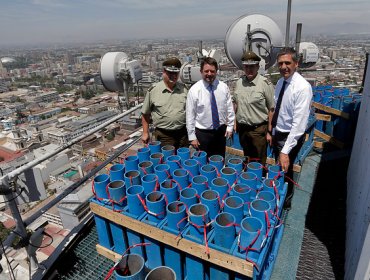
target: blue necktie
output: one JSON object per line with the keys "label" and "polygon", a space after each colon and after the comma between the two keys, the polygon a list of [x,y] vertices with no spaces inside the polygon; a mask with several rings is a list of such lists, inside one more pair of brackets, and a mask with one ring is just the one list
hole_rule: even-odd
{"label": "blue necktie", "polygon": [[279,113],[281,105],[281,104],[285,90],[285,88],[287,83],[288,82],[284,80],[283,84],[278,97],[277,103],[275,108],[273,117],[271,122],[272,128],[275,128],[276,126]]}
{"label": "blue necktie", "polygon": [[213,129],[218,129],[220,125],[218,110],[216,100],[214,93],[214,90],[212,84],[209,85],[209,90],[211,94],[211,105],[212,117],[212,121]]}

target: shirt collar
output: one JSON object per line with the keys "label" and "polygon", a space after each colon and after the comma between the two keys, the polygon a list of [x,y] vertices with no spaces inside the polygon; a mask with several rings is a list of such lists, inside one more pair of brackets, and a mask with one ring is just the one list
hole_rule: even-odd
{"label": "shirt collar", "polygon": [[[292,81],[292,79],[293,81],[296,74],[296,72],[294,72],[293,75],[292,75],[286,80],[285,80],[289,85]],[[284,82],[284,79],[283,80]]]}
{"label": "shirt collar", "polygon": [[[216,89],[218,84],[219,84],[219,80],[217,79],[215,79],[212,84],[211,84],[214,89]],[[208,89],[210,85],[210,84],[203,80],[202,79],[204,87]]]}
{"label": "shirt collar", "polygon": [[247,83],[257,85],[259,78],[259,74],[257,73],[256,77],[251,81],[250,82],[244,74],[242,77],[242,79]]}
{"label": "shirt collar", "polygon": [[175,85],[172,91],[168,89],[168,88],[164,82],[163,79],[160,83],[161,88],[161,92],[163,93],[165,92],[169,92],[171,93],[176,91],[176,89],[179,89],[178,83],[178,81]]}

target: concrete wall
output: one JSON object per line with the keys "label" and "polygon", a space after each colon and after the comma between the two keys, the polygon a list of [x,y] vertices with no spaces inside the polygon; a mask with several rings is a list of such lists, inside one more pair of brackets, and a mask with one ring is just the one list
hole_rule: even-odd
{"label": "concrete wall", "polygon": [[21,180],[17,182],[21,185],[20,186],[24,188],[24,191],[17,198],[18,205],[27,202],[42,200],[47,198],[46,189],[45,191],[45,186],[42,180],[42,176],[40,170],[37,168],[33,168],[26,170],[24,173],[25,180],[24,182]]}
{"label": "concrete wall", "polygon": [[347,218],[345,264],[345,279],[370,279],[370,210],[370,61],[367,67],[367,74],[365,80],[365,84],[359,118],[347,176]]}
{"label": "concrete wall", "polygon": [[52,172],[69,163],[69,160],[67,154],[63,153],[57,155],[51,160],[49,160],[45,161],[37,167],[43,166],[43,168],[40,168],[42,175],[43,182],[45,183],[49,182],[49,177]]}

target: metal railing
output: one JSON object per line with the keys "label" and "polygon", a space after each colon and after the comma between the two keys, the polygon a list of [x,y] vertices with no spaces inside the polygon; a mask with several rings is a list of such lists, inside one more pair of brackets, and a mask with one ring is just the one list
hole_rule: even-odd
{"label": "metal railing", "polygon": [[14,192],[16,188],[16,180],[18,176],[42,162],[58,154],[96,132],[100,131],[108,125],[119,120],[141,108],[142,104],[136,106],[122,113],[121,113],[82,135],[59,147],[56,150],[46,154],[8,173],[0,178],[0,193],[5,196],[7,203],[16,224],[15,228],[3,243],[5,248],[5,249],[11,245],[16,235],[20,236],[22,238],[27,238],[26,226],[33,222],[45,212],[77,188],[83,184],[97,172],[98,172],[123,152],[128,149],[137,142],[140,138],[137,136],[128,144],[122,146],[111,156],[100,165],[92,170],[77,182],[73,184],[65,190],[57,197],[37,211],[24,221],[23,221],[18,209],[15,199],[16,199]]}

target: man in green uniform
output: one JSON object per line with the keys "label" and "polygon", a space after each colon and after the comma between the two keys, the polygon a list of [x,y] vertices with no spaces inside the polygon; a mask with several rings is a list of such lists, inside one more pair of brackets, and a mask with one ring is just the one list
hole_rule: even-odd
{"label": "man in green uniform", "polygon": [[237,81],[234,96],[234,102],[236,114],[236,130],[239,134],[240,143],[243,148],[244,156],[251,158],[260,160],[263,165],[266,161],[266,154],[267,142],[271,136],[267,131],[269,115],[273,115],[274,103],[274,89],[271,83],[264,77],[258,74],[259,64],[261,58],[251,51],[247,51],[241,58],[245,74]]}
{"label": "man in green uniform", "polygon": [[156,140],[161,141],[161,145],[172,145],[176,148],[187,146],[189,145],[187,136],[185,112],[186,106],[186,98],[188,90],[184,85],[178,82],[181,63],[177,58],[173,57],[168,59],[163,62],[163,80],[157,83],[149,89],[144,101],[142,109],[142,122],[143,128],[142,141],[145,145],[149,142],[150,138],[149,128],[150,118],[151,117],[155,126],[154,136]]}

